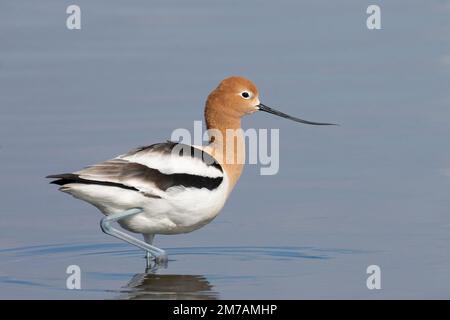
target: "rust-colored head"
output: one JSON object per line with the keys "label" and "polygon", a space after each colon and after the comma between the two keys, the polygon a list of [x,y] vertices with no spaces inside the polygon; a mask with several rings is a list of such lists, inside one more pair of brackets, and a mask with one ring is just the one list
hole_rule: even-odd
{"label": "rust-colored head", "polygon": [[238,119],[243,116],[254,112],[258,110],[258,105],[260,104],[257,87],[249,80],[245,78],[236,76],[232,76],[223,80],[216,89],[214,89],[208,97],[206,104],[205,112],[206,120],[213,120],[212,118],[220,117],[224,120]]}
{"label": "rust-colored head", "polygon": [[259,99],[259,93],[257,87],[249,80],[243,77],[233,76],[223,80],[216,89],[214,89],[208,97],[205,109],[205,116],[208,129],[214,128],[223,129],[227,128],[234,129],[240,126],[240,118],[245,115],[250,114],[259,110],[298,122],[305,124],[316,125],[334,125],[329,123],[312,122],[288,115],[261,103]]}

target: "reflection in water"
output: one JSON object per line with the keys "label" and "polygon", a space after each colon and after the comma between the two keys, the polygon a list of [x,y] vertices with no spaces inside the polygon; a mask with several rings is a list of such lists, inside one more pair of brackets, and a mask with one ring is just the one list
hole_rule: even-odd
{"label": "reflection in water", "polygon": [[201,275],[165,275],[149,273],[145,273],[141,274],[136,274],[123,289],[124,289],[125,293],[117,298],[122,299],[203,299],[218,299],[218,293],[212,290],[213,287],[205,277]]}
{"label": "reflection in water", "polygon": [[[3,289],[4,296],[9,297],[14,293],[21,297],[24,289],[35,292],[45,292],[46,297],[60,298],[63,293],[68,298],[73,298],[74,294],[97,298],[104,293],[104,297],[123,299],[218,299],[224,296],[230,297],[229,288],[235,288],[232,294],[240,294],[244,291],[259,290],[255,284],[277,283],[277,287],[291,284],[290,276],[279,275],[279,266],[285,266],[283,270],[292,270],[301,266],[301,274],[317,272],[315,268],[329,266],[333,259],[347,255],[365,254],[371,252],[344,248],[328,248],[308,246],[269,246],[191,247],[167,248],[170,258],[168,269],[160,265],[153,265],[144,273],[134,275],[128,271],[139,266],[138,257],[144,258],[141,252],[124,243],[72,243],[38,245],[0,249],[0,299]],[[65,289],[65,274],[60,272],[75,262],[85,270],[85,281],[90,285],[77,293]],[[215,275],[208,279],[202,275],[186,275],[186,265],[195,270],[197,264],[209,266]],[[255,275],[253,268],[256,264],[265,270]],[[267,291],[269,297],[277,291]],[[30,263],[34,266],[32,273],[29,267]],[[233,266],[232,272],[228,272],[229,266]],[[56,272],[59,276],[53,277]]]}

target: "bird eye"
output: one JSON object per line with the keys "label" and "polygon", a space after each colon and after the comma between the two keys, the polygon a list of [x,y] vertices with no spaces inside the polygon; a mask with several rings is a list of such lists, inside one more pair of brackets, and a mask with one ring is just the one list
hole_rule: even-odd
{"label": "bird eye", "polygon": [[245,91],[241,93],[241,96],[245,99],[249,99],[251,95],[250,94],[249,92]]}

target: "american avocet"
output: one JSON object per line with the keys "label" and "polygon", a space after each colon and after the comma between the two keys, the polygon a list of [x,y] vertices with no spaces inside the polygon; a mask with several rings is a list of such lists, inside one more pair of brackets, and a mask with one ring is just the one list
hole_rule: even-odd
{"label": "american avocet", "polygon": [[[243,163],[239,161],[223,161],[228,144],[226,130],[237,130],[241,128],[241,117],[259,110],[263,111],[302,123],[313,125],[333,125],[329,123],[312,122],[293,117],[260,103],[258,90],[252,82],[242,77],[229,77],[221,82],[217,88],[208,96],[205,108],[206,127],[210,130],[216,130],[219,134],[210,136],[210,143],[206,146],[193,146],[172,142],[160,143],[138,148],[120,156],[73,173],[60,174],[47,176],[56,179],[50,183],[60,185],[60,190],[96,206],[105,216],[101,222],[101,227],[104,232],[137,246],[147,252],[147,261],[153,258],[158,262],[166,261],[167,257],[164,251],[152,245],[155,234],[175,234],[191,232],[205,225],[217,216],[240,176],[243,169]],[[245,151],[245,139],[241,135],[233,136],[232,153]],[[124,229],[144,235],[144,242],[111,226],[111,222],[117,221]]]}

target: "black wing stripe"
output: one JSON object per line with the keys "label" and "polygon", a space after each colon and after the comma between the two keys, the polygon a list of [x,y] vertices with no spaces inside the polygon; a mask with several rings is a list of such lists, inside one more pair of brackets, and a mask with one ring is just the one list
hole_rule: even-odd
{"label": "black wing stripe", "polygon": [[174,173],[176,174],[162,174],[159,170],[151,168],[141,164],[128,162],[123,161],[120,167],[120,172],[117,172],[116,179],[120,182],[101,181],[82,178],[77,174],[64,174],[47,176],[47,178],[54,178],[59,180],[52,181],[51,183],[63,185],[70,183],[93,184],[118,187],[129,190],[140,191],[140,190],[132,186],[126,185],[127,179],[139,179],[144,184],[150,184],[154,185],[160,190],[165,191],[169,188],[173,187],[182,186],[186,188],[205,188],[209,190],[215,190],[222,182],[224,177],[218,177],[214,178],[188,174]]}
{"label": "black wing stripe", "polygon": [[50,183],[62,186],[66,184],[75,183],[100,185],[117,187],[121,188],[136,191],[140,191],[134,187],[129,186],[119,183],[104,181],[99,181],[84,179],[80,177],[76,174],[72,174],[68,173],[70,174],[62,174],[50,175],[45,178],[53,178],[58,179],[50,182]]}
{"label": "black wing stripe", "polygon": [[192,146],[180,143],[170,141],[166,141],[168,142],[154,144],[137,148],[129,152],[125,156],[131,156],[141,152],[149,151],[150,152],[159,152],[167,155],[172,154],[175,147],[178,152],[178,156],[189,156],[199,159],[209,166],[212,166],[223,172],[222,166],[218,162],[214,157],[200,149],[196,148]]}

